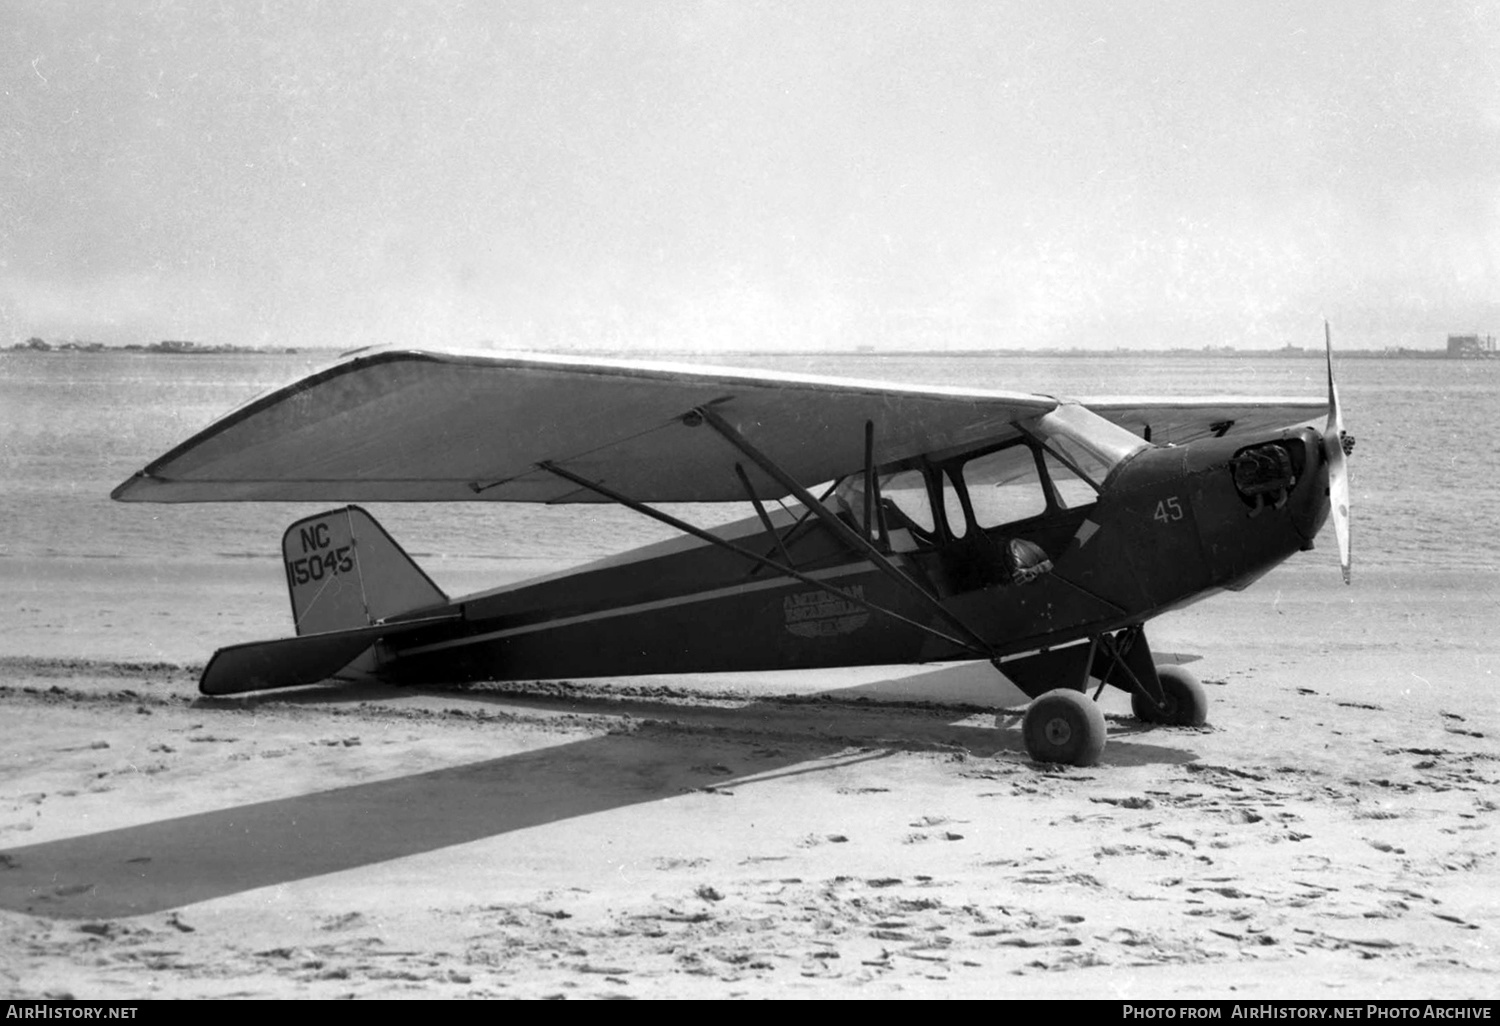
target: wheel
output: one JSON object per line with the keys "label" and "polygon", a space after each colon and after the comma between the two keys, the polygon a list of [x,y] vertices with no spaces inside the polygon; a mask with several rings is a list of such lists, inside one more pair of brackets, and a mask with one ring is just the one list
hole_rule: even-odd
{"label": "wheel", "polygon": [[1023,719],[1022,729],[1027,751],[1035,761],[1088,766],[1097,762],[1105,744],[1106,728],[1103,716],[1096,704],[1080,691],[1058,689],[1043,694],[1032,702]]}
{"label": "wheel", "polygon": [[1207,717],[1207,697],[1203,686],[1192,673],[1177,665],[1168,664],[1157,667],[1166,707],[1159,710],[1146,698],[1138,692],[1132,692],[1131,702],[1134,715],[1143,722],[1177,726],[1203,726]]}

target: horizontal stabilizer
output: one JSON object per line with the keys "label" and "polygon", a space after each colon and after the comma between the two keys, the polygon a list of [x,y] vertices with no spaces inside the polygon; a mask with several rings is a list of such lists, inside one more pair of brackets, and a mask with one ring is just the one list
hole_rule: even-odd
{"label": "horizontal stabilizer", "polygon": [[331,677],[347,666],[380,638],[449,621],[454,617],[444,616],[266,641],[260,641],[225,647],[217,651],[204,669],[199,687],[204,695],[224,695],[316,684]]}

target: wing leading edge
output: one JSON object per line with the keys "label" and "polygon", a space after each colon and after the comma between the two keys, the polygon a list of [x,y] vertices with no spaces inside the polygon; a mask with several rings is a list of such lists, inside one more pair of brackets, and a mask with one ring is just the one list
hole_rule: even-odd
{"label": "wing leading edge", "polygon": [[[358,354],[236,409],[138,472],[112,492],[119,501],[469,501],[594,502],[600,497],[539,468],[549,462],[645,502],[733,501],[747,498],[734,464],[746,461],[693,411],[706,405],[807,486],[863,468],[865,423],[873,423],[879,463],[1008,435],[1019,421],[1056,407],[1051,397],[1009,392],[914,386],[823,377],[676,365],[539,356],[394,350]],[[779,498],[786,490],[749,464],[743,467],[759,498]]]}

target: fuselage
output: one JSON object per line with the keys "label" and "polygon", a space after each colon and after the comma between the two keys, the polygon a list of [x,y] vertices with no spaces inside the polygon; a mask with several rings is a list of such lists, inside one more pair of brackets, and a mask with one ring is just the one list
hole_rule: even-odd
{"label": "fuselage", "polygon": [[690,536],[622,554],[565,574],[481,593],[411,615],[449,614],[452,621],[392,637],[380,646],[380,671],[397,679],[479,680],[814,668],[977,658],[953,622],[969,629],[997,657],[1052,647],[1133,625],[1222,589],[1242,587],[1310,543],[1328,515],[1327,474],[1319,432],[1306,426],[1265,435],[1212,438],[1178,446],[1152,446],[1078,407],[994,442],[877,468],[875,488],[860,474],[841,483],[826,503],[900,574],[800,507],[738,521],[711,533],[775,562],[758,564],[741,553]]}

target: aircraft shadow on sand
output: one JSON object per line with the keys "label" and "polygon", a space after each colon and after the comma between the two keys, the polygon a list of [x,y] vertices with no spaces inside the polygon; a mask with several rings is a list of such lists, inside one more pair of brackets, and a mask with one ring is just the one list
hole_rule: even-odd
{"label": "aircraft shadow on sand", "polygon": [[[958,724],[941,707],[889,705],[904,690],[899,677],[807,697],[807,702],[828,701],[828,714],[816,733],[807,732],[807,707],[784,701],[753,701],[739,708],[704,708],[644,699],[598,702],[616,714],[690,722],[689,731],[646,729],[602,736],[448,768],[184,816],[0,851],[0,908],[57,919],[102,919],[149,914],[260,888],[348,870],[582,816],[663,800],[710,787],[753,786],[754,780],[820,770],[912,749],[961,747],[977,758],[1026,751],[1018,730]],[[1190,750],[1146,743],[1132,724],[1112,723],[1106,765],[1180,764],[1197,758]],[[690,728],[737,725],[763,741],[726,775],[724,745],[745,739],[711,733],[695,739]],[[308,704],[339,703],[391,689],[342,688],[302,692],[294,700]],[[452,701],[516,704],[514,697],[474,691],[445,691]],[[907,688],[913,702],[964,667],[922,675],[924,689]],[[532,697],[525,704],[577,712],[576,697]],[[839,761],[819,763],[854,747],[859,752]]]}

